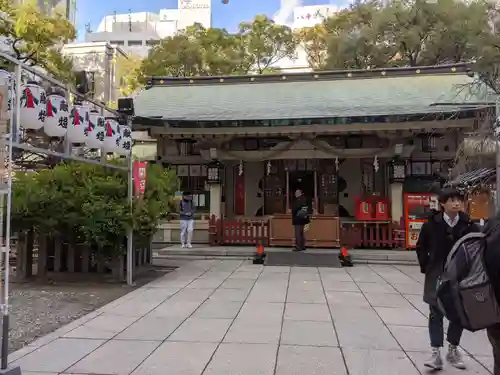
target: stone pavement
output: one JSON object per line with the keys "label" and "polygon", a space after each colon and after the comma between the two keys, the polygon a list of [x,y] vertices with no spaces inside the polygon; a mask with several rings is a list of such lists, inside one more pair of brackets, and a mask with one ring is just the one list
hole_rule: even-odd
{"label": "stone pavement", "polygon": [[[421,364],[429,353],[426,320],[427,306],[421,301],[422,278],[417,267],[401,266],[363,265],[348,269],[270,267],[253,266],[249,261],[222,260],[191,261],[177,270],[68,325],[12,354],[10,360],[22,367],[23,375],[85,374],[150,375],[414,375],[426,373]],[[446,369],[441,374],[489,374],[492,367],[491,349],[483,332],[473,334],[466,332],[463,339],[463,347],[469,369],[465,371]]]}

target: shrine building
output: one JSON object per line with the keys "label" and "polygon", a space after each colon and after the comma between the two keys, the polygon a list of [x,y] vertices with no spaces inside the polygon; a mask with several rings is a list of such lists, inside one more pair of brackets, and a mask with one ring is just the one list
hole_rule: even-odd
{"label": "shrine building", "polygon": [[[485,90],[478,90],[466,63],[434,67],[415,67],[343,71],[216,77],[152,77],[148,86],[135,100],[134,130],[146,130],[157,143],[156,162],[175,170],[180,180],[180,191],[192,191],[199,211],[195,241],[216,244],[253,244],[259,239],[272,246],[292,246],[291,209],[296,188],[302,189],[311,207],[313,218],[307,235],[309,246],[336,247],[344,243],[357,247],[412,247],[411,241],[406,234],[408,217],[424,214],[429,203],[407,205],[407,195],[428,194],[439,177],[451,170],[459,146],[467,135],[473,132],[492,105]],[[178,242],[179,232],[177,219],[163,225],[158,236],[165,242]]]}

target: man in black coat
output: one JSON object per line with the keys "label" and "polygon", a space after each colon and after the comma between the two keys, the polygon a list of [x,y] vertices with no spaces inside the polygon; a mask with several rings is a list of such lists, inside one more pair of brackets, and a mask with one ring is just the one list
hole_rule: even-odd
{"label": "man in black coat", "polygon": [[309,207],[306,198],[300,188],[295,191],[295,198],[296,198],[292,207],[292,225],[294,226],[295,242],[295,246],[294,251],[302,251],[306,250],[305,229],[304,231],[305,225],[310,224]]}
{"label": "man in black coat", "polygon": [[[438,198],[441,210],[433,213],[427,222],[423,224],[416,247],[417,254],[421,272],[425,274],[424,295],[424,301],[430,305],[429,324],[429,331],[432,354],[430,359],[425,363],[426,367],[436,370],[442,369],[443,363],[440,350],[443,346],[444,337],[443,320],[444,316],[437,307],[436,289],[438,280],[444,270],[444,266],[448,255],[456,241],[466,234],[475,231],[480,231],[477,227],[463,211],[464,198],[456,189],[445,189],[440,193]],[[447,332],[447,340],[449,344],[449,348],[446,358],[449,363],[457,369],[466,369],[458,348],[463,330],[457,323],[450,322]]]}
{"label": "man in black coat", "polygon": [[[494,289],[497,301],[500,302],[500,212],[498,212],[495,217],[489,220],[484,230],[487,235],[487,239],[485,251],[485,261],[487,268],[489,278]],[[488,337],[493,349],[494,367],[494,375],[500,375],[500,324],[487,328]]]}

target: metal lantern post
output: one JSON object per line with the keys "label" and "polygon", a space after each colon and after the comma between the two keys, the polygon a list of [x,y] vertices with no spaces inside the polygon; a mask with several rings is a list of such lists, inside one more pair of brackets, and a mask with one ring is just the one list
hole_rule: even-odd
{"label": "metal lantern post", "polygon": [[[65,152],[58,152],[21,143],[17,136],[22,125],[20,113],[21,81],[22,69],[65,90],[71,94],[102,109],[118,117],[120,113],[96,101],[86,98],[73,89],[49,76],[42,73],[23,63],[3,52],[0,52],[0,57],[15,65],[15,85],[17,89],[12,97],[14,106],[11,110],[10,127],[7,149],[8,160],[7,171],[7,183],[0,187],[0,217],[3,217],[5,197],[6,195],[6,232],[3,234],[3,226],[0,226],[0,234],[4,264],[4,285],[1,305],[2,325],[1,364],[0,374],[21,375],[20,367],[8,368],[8,344],[9,322],[9,285],[10,271],[9,266],[11,231],[12,192],[13,150],[15,148],[35,153],[58,157],[62,159],[103,166],[110,169],[121,170],[128,173],[128,197],[131,209],[133,201],[133,167],[131,152],[128,156],[127,166],[106,163],[105,158],[100,161],[72,155],[71,148],[68,141]],[[131,228],[127,234],[127,283],[133,286],[133,233]],[[0,134],[3,139],[7,138],[7,134]],[[128,122],[132,119],[128,117]]]}
{"label": "metal lantern post", "polygon": [[496,154],[496,183],[495,196],[495,200],[497,211],[500,211],[500,97],[498,94],[495,100],[495,119],[494,130]]}
{"label": "metal lantern post", "polygon": [[[127,275],[126,279],[129,286],[135,285],[133,279],[133,270],[134,266],[133,261],[133,229],[131,225],[127,233]],[[130,208],[131,215],[133,212],[133,189],[134,179],[133,160],[132,155],[129,155],[128,162],[128,197]],[[127,115],[127,123],[131,126],[131,117]]]}

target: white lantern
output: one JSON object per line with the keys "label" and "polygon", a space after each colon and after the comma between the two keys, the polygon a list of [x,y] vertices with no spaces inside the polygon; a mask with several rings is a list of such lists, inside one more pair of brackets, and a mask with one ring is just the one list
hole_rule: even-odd
{"label": "white lantern", "polygon": [[46,109],[46,116],[44,124],[44,130],[47,135],[51,137],[63,137],[67,132],[69,121],[69,107],[67,101],[62,92],[55,92],[47,96]]}
{"label": "white lantern", "polygon": [[86,130],[86,143],[88,147],[98,149],[104,146],[103,145],[105,130],[105,117],[99,114],[98,110],[92,110],[89,114],[89,121],[88,126]]}
{"label": "white lantern", "polygon": [[102,149],[107,153],[114,153],[119,151],[120,145],[120,126],[117,120],[113,118],[105,118],[105,132],[103,145]]}
{"label": "white lantern", "polygon": [[128,156],[131,154],[132,146],[132,134],[131,130],[129,126],[121,125],[119,127],[120,135],[119,150],[117,150],[117,153],[121,155]]}
{"label": "white lantern", "polygon": [[89,121],[89,109],[82,105],[75,105],[70,109],[69,122],[67,132],[67,137],[70,142],[76,144],[81,144],[86,142],[86,136],[85,136]]}
{"label": "white lantern", "polygon": [[24,129],[37,130],[43,127],[46,114],[46,95],[44,89],[34,81],[28,81],[26,84],[21,86],[20,111],[20,119],[21,125]]}

